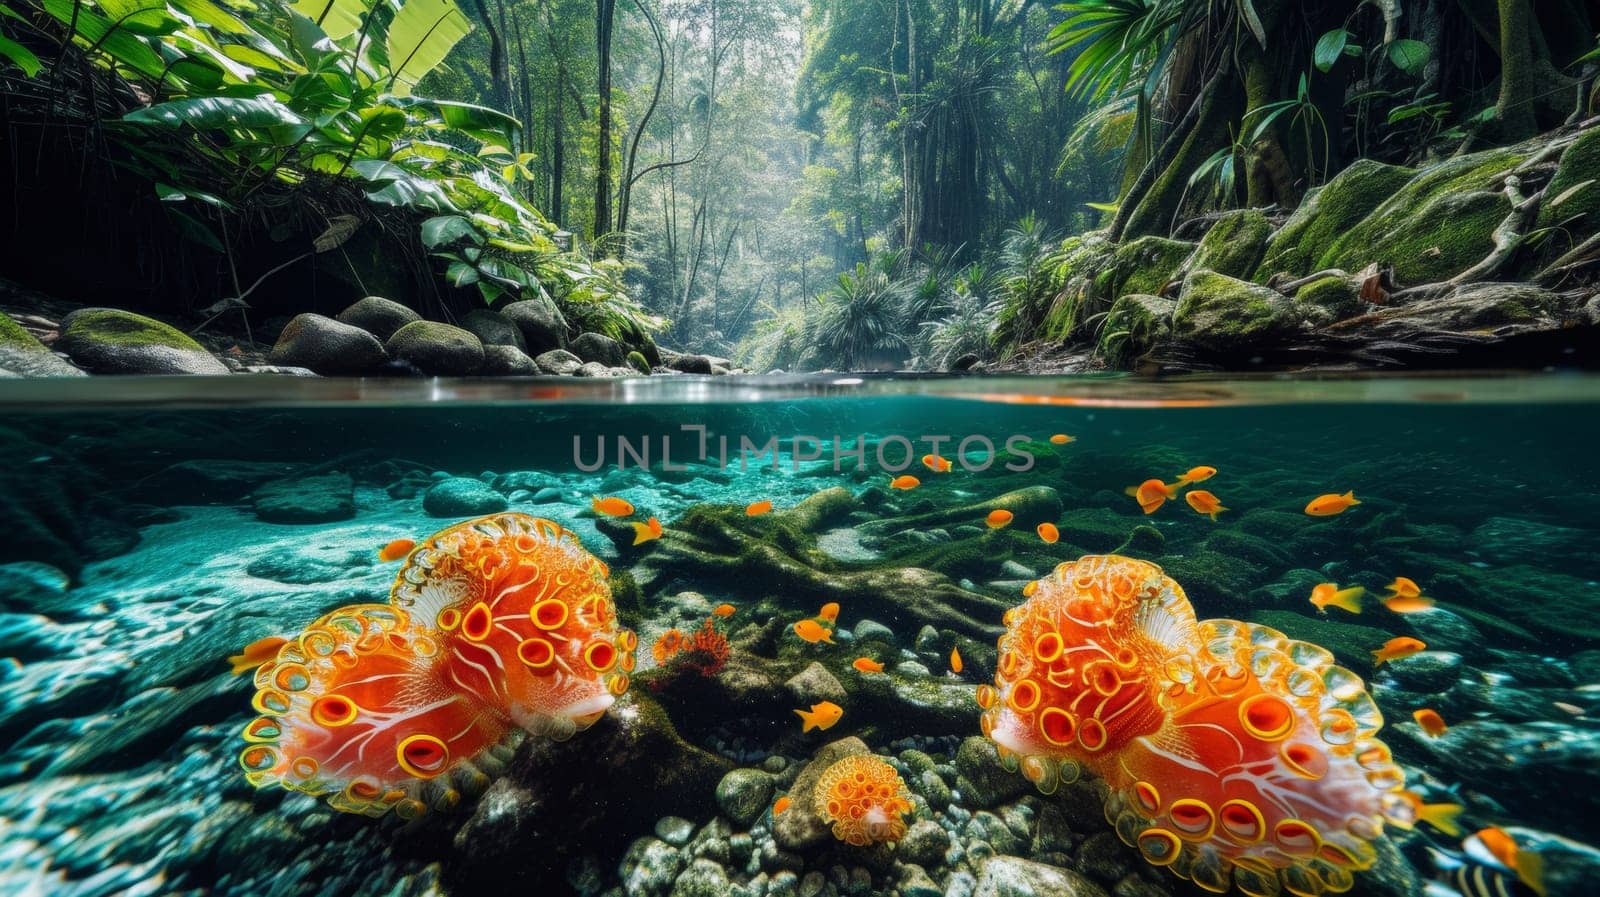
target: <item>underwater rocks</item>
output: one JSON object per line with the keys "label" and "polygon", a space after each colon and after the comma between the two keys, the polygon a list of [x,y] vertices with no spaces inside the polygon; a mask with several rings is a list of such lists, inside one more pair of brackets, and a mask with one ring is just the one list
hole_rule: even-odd
{"label": "underwater rocks", "polygon": [[300,465],[284,462],[251,461],[220,458],[187,460],[168,466],[138,482],[129,493],[129,498],[153,504],[203,504],[230,503],[246,498],[259,486],[269,481],[285,477],[295,472]]}
{"label": "underwater rocks", "polygon": [[253,508],[257,517],[265,522],[290,524],[308,524],[332,522],[351,518],[355,515],[354,482],[347,473],[333,472],[311,476],[288,478],[270,481],[257,488],[252,495]]}
{"label": "underwater rocks", "polygon": [[226,375],[230,370],[192,339],[171,326],[142,315],[110,308],[83,308],[63,317],[61,334],[54,347],[65,353],[80,367],[98,374],[183,374]]}
{"label": "underwater rocks", "polygon": [[1084,877],[1070,870],[1009,856],[994,856],[982,864],[973,897],[1104,897],[1105,891]]}
{"label": "underwater rocks", "polygon": [[826,769],[846,757],[870,754],[870,750],[864,741],[852,736],[822,746],[814,752],[811,759],[800,771],[789,788],[790,806],[785,812],[774,817],[773,828],[774,839],[779,847],[786,850],[799,850],[822,843],[833,836],[813,798],[816,787]]}
{"label": "underwater rocks", "polygon": [[132,548],[141,536],[128,521],[132,511],[110,497],[111,491],[95,470],[62,451],[35,441],[14,430],[0,427],[0,496],[0,520],[6,521],[5,539],[0,540],[0,563],[11,561],[39,562],[59,569],[75,577],[88,561],[116,556]]}
{"label": "underwater rocks", "polygon": [[509,507],[506,497],[481,480],[465,477],[452,477],[437,482],[426,491],[423,500],[423,509],[429,516],[444,518],[461,518],[479,516],[505,510]]}
{"label": "underwater rocks", "polygon": [[363,328],[311,313],[303,313],[295,317],[285,326],[267,358],[272,364],[301,367],[323,375],[352,375],[374,370],[388,360],[388,354],[377,336]]}
{"label": "underwater rocks", "polygon": [[729,772],[717,785],[715,795],[721,812],[739,827],[747,828],[767,809],[773,793],[773,782],[771,776],[761,771],[749,769],[736,769]]}

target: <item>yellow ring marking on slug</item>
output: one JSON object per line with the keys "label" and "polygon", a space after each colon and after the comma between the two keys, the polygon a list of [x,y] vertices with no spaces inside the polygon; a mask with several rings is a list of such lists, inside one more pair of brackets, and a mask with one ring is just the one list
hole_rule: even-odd
{"label": "yellow ring marking on slug", "polygon": [[1242,702],[1238,714],[1240,722],[1247,733],[1262,741],[1278,741],[1287,737],[1293,729],[1295,721],[1292,710],[1286,702],[1274,695],[1258,693]]}
{"label": "yellow ring marking on slug", "polygon": [[1057,746],[1071,746],[1076,734],[1077,724],[1071,713],[1054,706],[1045,708],[1039,715],[1038,726],[1041,734],[1047,742]]}
{"label": "yellow ring marking on slug", "polygon": [[1210,806],[1201,800],[1185,798],[1175,801],[1169,809],[1168,814],[1181,836],[1189,840],[1202,841],[1210,837],[1215,827],[1215,815]]}
{"label": "yellow ring marking on slug", "polygon": [[517,653],[519,660],[529,667],[535,669],[542,669],[551,665],[555,660],[556,652],[552,643],[545,639],[537,637],[532,637],[519,643]]}
{"label": "yellow ring marking on slug", "polygon": [[1054,632],[1045,632],[1036,639],[1033,646],[1033,652],[1036,660],[1043,663],[1050,663],[1056,660],[1063,652],[1063,641],[1060,635]]}
{"label": "yellow ring marking on slug", "polygon": [[312,779],[320,769],[318,762],[313,758],[306,756],[302,756],[294,759],[289,766],[290,772],[295,778],[302,780]]}
{"label": "yellow ring marking on slug", "polygon": [[249,772],[259,772],[271,769],[278,763],[278,754],[273,748],[263,745],[253,745],[243,750],[239,756],[239,761],[243,769]]}
{"label": "yellow ring marking on slug", "polygon": [[1329,764],[1327,756],[1319,749],[1314,746],[1298,742],[1282,745],[1279,753],[1286,765],[1297,775],[1310,780],[1320,780],[1328,772]]}
{"label": "yellow ring marking on slug", "polygon": [[1139,833],[1136,838],[1137,847],[1148,862],[1153,865],[1162,866],[1170,865],[1181,855],[1182,843],[1177,834],[1161,828],[1150,828]]}
{"label": "yellow ring marking on slug", "polygon": [[414,734],[404,739],[397,745],[396,754],[399,765],[405,772],[417,778],[431,779],[445,771],[450,759],[449,748],[440,738],[427,734]]}
{"label": "yellow ring marking on slug", "polygon": [[453,607],[447,607],[438,612],[437,621],[439,628],[445,631],[452,631],[461,624],[462,614],[458,609]]}
{"label": "yellow ring marking on slug", "polygon": [[1252,844],[1260,841],[1265,835],[1265,820],[1260,810],[1252,803],[1246,800],[1234,799],[1222,804],[1217,813],[1223,830],[1234,839],[1244,844]]}
{"label": "yellow ring marking on slug", "polygon": [[259,717],[252,721],[244,728],[243,736],[246,741],[260,743],[266,743],[275,742],[282,735],[282,726],[276,718],[268,717]]}
{"label": "yellow ring marking on slug", "polygon": [[1322,845],[1322,839],[1315,828],[1302,820],[1291,818],[1281,820],[1275,825],[1273,833],[1274,840],[1285,853],[1297,856],[1309,856],[1315,854]]}
{"label": "yellow ring marking on slug", "polygon": [[1008,697],[1008,705],[1015,711],[1019,713],[1028,713],[1036,708],[1041,698],[1040,690],[1037,684],[1030,680],[1025,679],[1013,684]]}
{"label": "yellow ring marking on slug", "polygon": [[493,617],[492,612],[486,603],[480,601],[467,612],[461,623],[461,634],[470,641],[479,642],[484,640],[490,635],[493,625]]}
{"label": "yellow ring marking on slug", "polygon": [[530,618],[537,627],[544,630],[556,630],[566,623],[569,615],[569,609],[566,603],[556,598],[547,598],[534,605],[530,611]]}
{"label": "yellow ring marking on slug", "polygon": [[611,677],[607,680],[607,686],[608,690],[612,695],[621,697],[628,690],[630,679],[626,674],[618,674]]}
{"label": "yellow ring marking on slug", "polygon": [[987,710],[994,705],[997,699],[997,694],[995,690],[992,686],[985,684],[978,687],[975,694],[975,699],[981,709]]}
{"label": "yellow ring marking on slug", "polygon": [[1137,804],[1146,816],[1152,816],[1159,812],[1161,805],[1160,793],[1156,786],[1148,782],[1139,781],[1134,784],[1134,793]]}
{"label": "yellow ring marking on slug", "polygon": [[583,654],[585,662],[594,670],[599,673],[605,673],[616,665],[618,654],[615,648],[609,641],[596,641],[586,647]]}
{"label": "yellow ring marking on slug", "polygon": [[326,728],[338,728],[349,724],[357,718],[359,709],[353,701],[341,695],[324,695],[313,701],[310,710],[313,721]]}
{"label": "yellow ring marking on slug", "polygon": [[1080,722],[1077,733],[1078,743],[1085,749],[1092,752],[1097,752],[1106,746],[1108,737],[1104,725],[1097,719],[1091,717],[1085,719]]}

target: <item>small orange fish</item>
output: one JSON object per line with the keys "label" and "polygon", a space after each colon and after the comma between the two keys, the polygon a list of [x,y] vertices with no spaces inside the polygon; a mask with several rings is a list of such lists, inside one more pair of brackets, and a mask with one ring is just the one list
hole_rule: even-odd
{"label": "small orange fish", "polygon": [[1152,514],[1168,500],[1176,497],[1176,487],[1182,484],[1175,483],[1170,486],[1159,479],[1151,478],[1136,486],[1127,487],[1124,491],[1127,495],[1134,497],[1145,514]]}
{"label": "small orange fish", "polygon": [[839,705],[828,701],[823,701],[812,705],[809,711],[797,709],[793,711],[803,720],[803,732],[808,732],[814,729],[827,730],[837,723],[842,716],[843,710]]}
{"label": "small orange fish", "polygon": [[289,642],[286,638],[270,636],[256,641],[247,646],[241,653],[228,658],[233,676],[251,671],[276,657],[279,649]]}
{"label": "small orange fish", "polygon": [[1408,598],[1415,598],[1421,595],[1420,587],[1412,580],[1406,577],[1398,576],[1386,588],[1397,596]]}
{"label": "small orange fish", "polygon": [[594,512],[606,516],[624,517],[632,515],[635,511],[634,506],[625,500],[617,497],[592,497],[591,507]]}
{"label": "small orange fish", "polygon": [[389,562],[403,558],[410,553],[415,546],[415,540],[401,538],[391,541],[380,550],[378,556],[380,561]]}
{"label": "small orange fish", "polygon": [[1039,524],[1036,528],[1037,533],[1043,542],[1050,544],[1058,542],[1060,535],[1058,527],[1052,523],[1048,522],[1044,522]]}
{"label": "small orange fish", "polygon": [[1411,656],[1426,649],[1425,644],[1420,640],[1410,637],[1396,637],[1388,641],[1379,649],[1373,651],[1374,665],[1379,665],[1386,661],[1392,661]]}
{"label": "small orange fish", "polygon": [[986,525],[991,529],[997,529],[1002,528],[1010,524],[1014,516],[1011,511],[1003,509],[996,509],[989,512],[985,519]]}
{"label": "small orange fish", "polygon": [[933,454],[927,454],[921,457],[921,463],[930,470],[936,473],[948,473],[952,471],[953,466],[951,461],[941,456]]}
{"label": "small orange fish", "polygon": [[1339,514],[1355,505],[1361,504],[1350,491],[1342,495],[1330,493],[1322,495],[1314,499],[1305,507],[1304,512],[1312,516],[1331,516]]}
{"label": "small orange fish", "polygon": [[1386,598],[1383,602],[1386,608],[1393,612],[1402,614],[1413,613],[1429,609],[1434,606],[1434,600],[1421,596],[1406,596],[1394,595]]}
{"label": "small orange fish", "polygon": [[651,516],[646,523],[634,522],[635,538],[632,544],[637,545],[661,538],[663,531],[662,525],[656,517]]}
{"label": "small orange fish", "polygon": [[1360,598],[1364,595],[1366,590],[1360,586],[1356,586],[1341,590],[1333,583],[1322,583],[1314,586],[1309,600],[1320,612],[1325,614],[1329,605],[1335,606],[1354,614],[1361,613]]}
{"label": "small orange fish", "polygon": [[713,609],[712,614],[716,616],[725,618],[733,615],[736,611],[735,607],[728,603],[723,603]]}
{"label": "small orange fish", "polygon": [[1058,433],[1050,436],[1049,440],[1052,444],[1059,445],[1064,445],[1075,441],[1075,437],[1065,434]]}
{"label": "small orange fish", "polygon": [[1438,712],[1430,708],[1422,708],[1413,712],[1412,717],[1430,737],[1438,737],[1444,734],[1449,729]]}
{"label": "small orange fish", "polygon": [[1213,493],[1203,490],[1193,490],[1185,493],[1185,499],[1188,505],[1200,514],[1208,516],[1215,523],[1218,514],[1230,510],[1221,505],[1220,501]]}
{"label": "small orange fish", "polygon": [[902,475],[891,480],[890,484],[890,488],[904,490],[908,490],[913,489],[921,485],[921,481],[917,477],[910,475]]}
{"label": "small orange fish", "polygon": [[952,672],[958,674],[962,672],[964,665],[960,654],[958,648],[953,647],[949,659]]}
{"label": "small orange fish", "polygon": [[793,628],[797,635],[809,643],[826,642],[832,644],[832,632],[814,620],[800,620]]}
{"label": "small orange fish", "polygon": [[773,502],[770,500],[764,500],[752,503],[746,507],[745,512],[746,516],[751,517],[759,516],[767,513],[773,510]]}
{"label": "small orange fish", "polygon": [[1217,474],[1217,469],[1212,466],[1195,466],[1181,476],[1178,481],[1181,484],[1198,483],[1209,479]]}
{"label": "small orange fish", "polygon": [[788,796],[782,796],[777,800],[773,806],[772,811],[773,815],[779,815],[789,808],[792,802]]}
{"label": "small orange fish", "polygon": [[836,622],[840,609],[840,605],[835,602],[830,602],[823,605],[819,610],[818,619],[826,622],[832,624]]}
{"label": "small orange fish", "polygon": [[865,673],[882,673],[884,669],[884,665],[868,657],[860,657],[855,660],[852,665],[856,670]]}

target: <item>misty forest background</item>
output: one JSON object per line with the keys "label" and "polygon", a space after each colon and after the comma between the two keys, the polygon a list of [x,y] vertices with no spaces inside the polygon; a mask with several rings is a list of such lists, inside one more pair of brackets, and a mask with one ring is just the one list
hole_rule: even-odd
{"label": "misty forest background", "polygon": [[1359,158],[1411,165],[1527,138],[1587,112],[1595,65],[1595,10],[1578,0],[1384,0],[1298,4],[1272,0],[650,0],[37,0],[0,0],[0,96],[4,96],[14,203],[7,265],[21,278],[70,298],[120,291],[131,305],[202,315],[245,306],[245,320],[292,312],[340,276],[443,316],[546,294],[586,328],[730,358],[752,370],[966,365],[1003,357],[1034,337],[1068,236],[1102,228],[1115,240],[1172,233],[1223,208],[1289,208]]}

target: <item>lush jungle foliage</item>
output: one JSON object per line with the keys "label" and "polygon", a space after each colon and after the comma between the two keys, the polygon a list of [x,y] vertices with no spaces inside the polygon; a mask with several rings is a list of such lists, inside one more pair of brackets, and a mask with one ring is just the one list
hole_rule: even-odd
{"label": "lush jungle foliage", "polygon": [[[492,303],[545,290],[565,303],[595,303],[646,323],[671,345],[733,356],[754,370],[913,366],[937,368],[991,358],[1028,339],[1058,287],[1062,236],[1102,228],[1113,241],[1171,233],[1214,211],[1248,206],[1286,209],[1360,157],[1410,165],[1475,146],[1512,142],[1585,112],[1593,76],[1595,10],[1581,0],[1070,0],[1055,6],[1030,0],[466,0],[297,0],[0,0],[0,59],[11,60],[6,81],[62,79],[63,46],[117,73],[138,100],[110,129],[195,240],[226,250],[223,210],[247,205],[269,185],[355,184],[368,201],[414,210],[436,274]],[[331,213],[320,246],[338,246],[341,217]],[[558,228],[576,235],[576,251],[557,248]]]}

